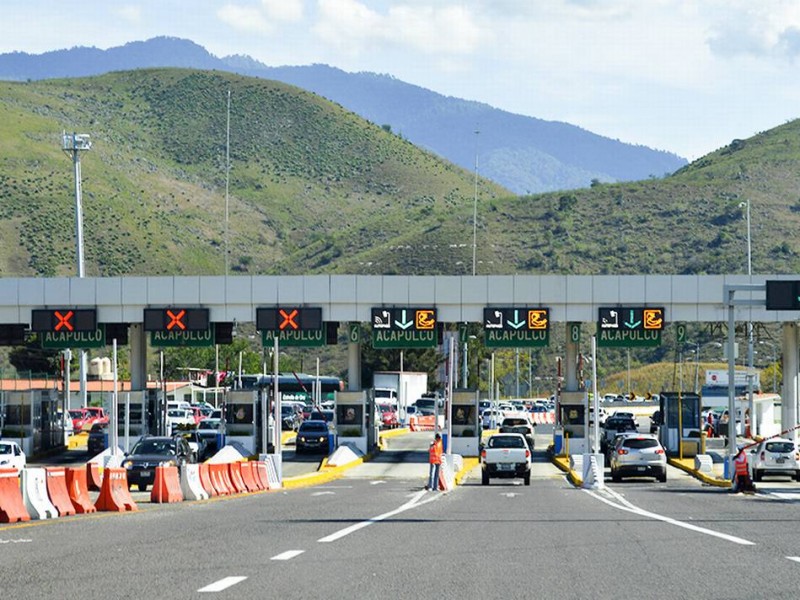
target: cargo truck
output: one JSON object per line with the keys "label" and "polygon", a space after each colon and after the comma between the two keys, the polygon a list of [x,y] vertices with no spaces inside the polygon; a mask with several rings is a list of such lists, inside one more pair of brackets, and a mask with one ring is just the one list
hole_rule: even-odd
{"label": "cargo truck", "polygon": [[376,403],[396,404],[398,408],[398,416],[401,424],[407,424],[407,415],[406,408],[427,392],[427,373],[423,372],[393,371],[385,371],[373,373],[373,385]]}

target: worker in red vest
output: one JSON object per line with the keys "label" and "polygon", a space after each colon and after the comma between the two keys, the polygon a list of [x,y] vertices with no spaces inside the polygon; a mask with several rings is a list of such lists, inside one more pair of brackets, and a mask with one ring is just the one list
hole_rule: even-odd
{"label": "worker in red vest", "polygon": [[744,492],[754,492],[755,488],[750,477],[747,456],[743,447],[741,448],[733,460],[734,470],[734,479],[732,489],[733,493]]}
{"label": "worker in red vest", "polygon": [[443,445],[440,433],[435,433],[435,439],[431,442],[429,450],[429,475],[428,484],[425,489],[427,490],[438,491],[439,475],[443,451]]}

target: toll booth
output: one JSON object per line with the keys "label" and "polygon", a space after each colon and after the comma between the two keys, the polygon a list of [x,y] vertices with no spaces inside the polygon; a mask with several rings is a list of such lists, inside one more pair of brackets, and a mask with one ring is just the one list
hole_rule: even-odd
{"label": "toll booth", "polygon": [[560,402],[560,421],[565,439],[563,442],[570,455],[581,454],[590,451],[587,441],[588,423],[588,394],[584,391],[571,392],[562,390]]}
{"label": "toll booth", "polygon": [[261,410],[257,409],[258,399],[258,391],[228,391],[225,395],[224,413],[226,422],[226,436],[225,443],[238,442],[252,454],[256,454],[260,443],[260,427],[261,419],[256,420],[256,415],[261,416]]}
{"label": "toll booth", "polygon": [[[479,413],[478,408],[478,395],[477,390],[458,390],[453,392],[451,412],[451,424],[452,438],[450,442],[450,452],[464,456],[479,456],[480,428],[478,424]],[[447,443],[444,448],[447,449]]]}
{"label": "toll booth", "polygon": [[661,392],[659,399],[660,421],[658,425],[658,433],[659,441],[669,455],[674,456],[693,457],[700,453],[701,431],[701,407],[700,396],[694,393],[672,392]]}
{"label": "toll booth", "polygon": [[367,391],[342,391],[337,393],[336,406],[336,426],[339,445],[349,444],[357,448],[366,455],[371,444],[377,443],[376,423],[374,416],[374,398],[372,402],[373,418],[368,421],[373,425],[368,426],[367,414],[369,404]]}

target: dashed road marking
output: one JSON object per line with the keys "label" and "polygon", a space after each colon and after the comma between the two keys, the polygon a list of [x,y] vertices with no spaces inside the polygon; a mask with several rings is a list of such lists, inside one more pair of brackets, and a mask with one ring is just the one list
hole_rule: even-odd
{"label": "dashed road marking", "polygon": [[791,561],[797,562],[800,563],[800,557],[794,556],[787,556],[786,558]]}
{"label": "dashed road marking", "polygon": [[241,576],[229,576],[199,589],[198,592],[202,593],[211,592],[220,592],[247,579],[247,577]]}
{"label": "dashed road marking", "polygon": [[335,492],[331,491],[319,491],[321,492],[316,492],[311,494],[311,496],[333,495],[335,495]]}
{"label": "dashed road marking", "polygon": [[271,560],[275,560],[282,561],[289,560],[305,552],[302,550],[291,550],[282,553],[271,558]]}

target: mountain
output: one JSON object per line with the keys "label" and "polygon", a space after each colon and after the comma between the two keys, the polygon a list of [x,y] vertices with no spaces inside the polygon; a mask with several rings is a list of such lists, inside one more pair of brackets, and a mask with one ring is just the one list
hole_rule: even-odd
{"label": "mountain", "polygon": [[[597,183],[586,189],[517,197],[496,184],[480,178],[475,205],[474,174],[417,147],[405,139],[318,96],[285,84],[222,72],[181,69],[152,69],[118,72],[90,78],[0,83],[0,276],[69,275],[75,273],[73,168],[61,149],[61,131],[91,134],[92,150],[82,153],[83,201],[87,275],[223,274],[227,244],[231,274],[469,274],[472,270],[472,211],[477,208],[477,274],[515,274],[746,273],[747,233],[742,202],[751,202],[753,273],[797,273],[800,269],[800,199],[800,121],[794,121],[719,149],[663,179],[611,184]],[[225,234],[226,108],[228,89],[232,98],[228,242]]]}
{"label": "mountain", "polygon": [[468,170],[474,170],[477,156],[479,174],[519,194],[588,187],[592,181],[607,182],[635,180],[662,176],[686,165],[685,160],[673,154],[606,138],[572,125],[513,114],[481,103],[449,97],[401,81],[390,76],[371,73],[349,73],[324,65],[289,67],[269,67],[246,56],[215,57],[193,42],[183,39],[161,37],[142,42],[134,42],[104,51],[94,48],[74,48],[33,55],[18,52],[0,55],[0,79],[19,81],[97,75],[113,71],[155,67],[186,67],[227,71],[289,83],[328,98],[372,122],[390,129],[417,145],[431,151]]}

